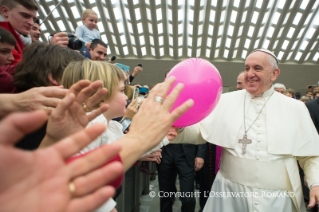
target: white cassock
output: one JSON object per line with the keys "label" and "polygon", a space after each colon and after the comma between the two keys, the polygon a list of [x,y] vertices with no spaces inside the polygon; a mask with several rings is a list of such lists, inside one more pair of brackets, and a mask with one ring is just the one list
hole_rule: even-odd
{"label": "white cassock", "polygon": [[[308,111],[303,103],[274,91],[272,87],[261,96],[252,96],[245,90],[223,94],[214,111],[200,123],[200,128],[203,138],[209,142],[223,147],[223,152],[220,169],[213,184],[210,195],[203,211],[211,212],[260,211],[306,211],[296,158],[305,172],[308,185],[319,183],[319,138]],[[243,145],[238,141],[244,137],[244,102],[245,100],[246,127],[248,139],[251,139],[251,143],[246,145],[246,153],[242,154]],[[262,108],[268,98],[270,98],[263,109]]]}

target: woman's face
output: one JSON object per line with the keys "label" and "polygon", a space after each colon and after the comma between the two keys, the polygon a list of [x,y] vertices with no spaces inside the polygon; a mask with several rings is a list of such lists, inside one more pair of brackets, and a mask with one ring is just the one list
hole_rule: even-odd
{"label": "woman's face", "polygon": [[115,92],[111,98],[105,101],[109,106],[109,109],[104,113],[108,113],[107,114],[106,116],[113,119],[114,118],[120,117],[125,115],[126,109],[127,99],[128,99],[124,92],[124,80],[121,80],[118,85]]}

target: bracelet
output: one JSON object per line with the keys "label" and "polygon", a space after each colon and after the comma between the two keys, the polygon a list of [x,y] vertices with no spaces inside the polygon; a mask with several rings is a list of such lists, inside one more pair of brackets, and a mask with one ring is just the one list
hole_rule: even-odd
{"label": "bracelet", "polygon": [[319,186],[319,183],[315,183],[310,186],[310,190],[315,186]]}

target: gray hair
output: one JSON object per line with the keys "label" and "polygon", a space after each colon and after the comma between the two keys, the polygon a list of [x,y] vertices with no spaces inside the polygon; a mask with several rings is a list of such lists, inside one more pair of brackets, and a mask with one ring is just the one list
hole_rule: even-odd
{"label": "gray hair", "polygon": [[284,84],[279,83],[275,83],[274,85],[274,89],[277,88],[284,88],[285,92],[286,90],[286,88]]}

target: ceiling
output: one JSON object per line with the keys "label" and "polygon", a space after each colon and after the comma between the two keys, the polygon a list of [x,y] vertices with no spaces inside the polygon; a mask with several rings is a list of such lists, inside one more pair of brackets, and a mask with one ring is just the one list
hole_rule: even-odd
{"label": "ceiling", "polygon": [[[41,25],[42,33],[42,40],[46,41],[50,33],[61,31],[74,32],[77,25],[82,25],[81,14],[87,8],[93,9],[99,15],[98,29],[101,33],[101,39],[109,45],[108,54],[115,55],[119,58],[134,59],[154,59],[177,60],[193,57],[199,57],[213,61],[243,61],[249,52],[258,48],[264,48],[273,51],[277,56],[280,63],[286,63],[319,64],[319,0],[61,0],[36,0],[40,7],[38,17],[45,22]],[[48,15],[53,10],[52,14]]]}

